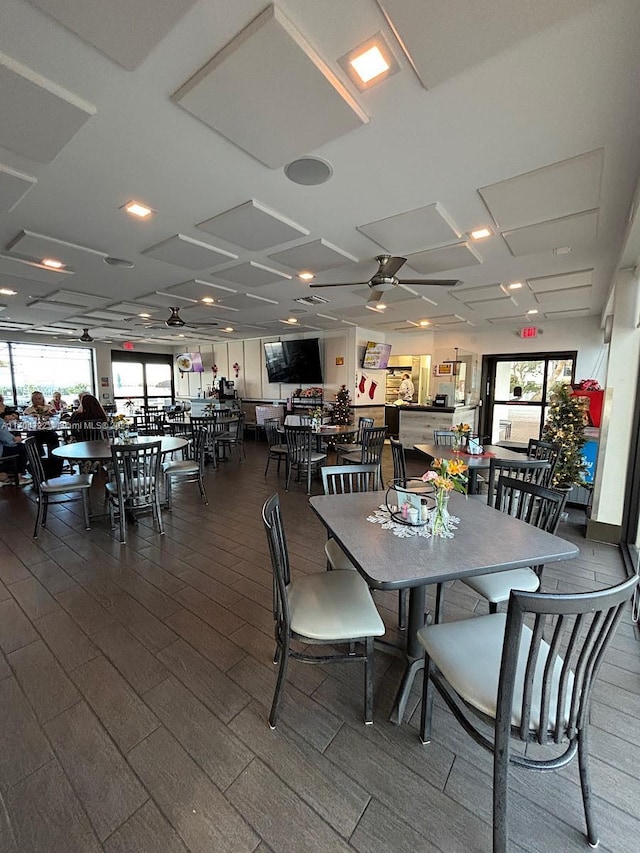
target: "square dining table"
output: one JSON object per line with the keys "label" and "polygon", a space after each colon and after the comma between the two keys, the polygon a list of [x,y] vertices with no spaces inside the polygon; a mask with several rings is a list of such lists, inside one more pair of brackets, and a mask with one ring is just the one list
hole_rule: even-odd
{"label": "square dining table", "polygon": [[385,501],[385,493],[381,491],[350,494],[313,496],[309,504],[329,532],[343,549],[371,588],[389,590],[410,588],[409,614],[405,649],[406,666],[391,715],[392,722],[401,723],[415,676],[424,666],[423,654],[417,640],[417,631],[424,626],[426,589],[430,584],[437,584],[436,622],[441,620],[444,586],[447,582],[477,575],[575,558],[580,553],[576,545],[490,507],[479,496],[468,498],[456,493],[450,495],[449,512],[461,519],[453,538],[411,536],[399,537],[379,523],[372,523],[367,520]]}
{"label": "square dining table", "polygon": [[484,445],[482,454],[473,455],[465,451],[455,450],[452,446],[431,444],[416,444],[413,449],[432,459],[441,458],[449,460],[460,460],[468,466],[468,491],[471,496],[478,493],[478,483],[477,476],[479,471],[489,469],[492,457],[502,461],[527,461],[527,455],[498,445]]}

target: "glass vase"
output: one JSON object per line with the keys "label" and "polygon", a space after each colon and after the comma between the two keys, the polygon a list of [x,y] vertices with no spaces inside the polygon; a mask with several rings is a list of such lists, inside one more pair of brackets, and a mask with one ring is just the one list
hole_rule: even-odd
{"label": "glass vase", "polygon": [[435,505],[431,511],[430,522],[429,528],[432,535],[442,537],[450,537],[453,535],[450,516],[448,508],[449,496],[449,492],[444,489],[437,489],[435,493]]}

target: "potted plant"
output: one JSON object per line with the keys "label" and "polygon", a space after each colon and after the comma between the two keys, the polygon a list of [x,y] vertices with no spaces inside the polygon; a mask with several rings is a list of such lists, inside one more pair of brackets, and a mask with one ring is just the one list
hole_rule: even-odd
{"label": "potted plant", "polygon": [[559,445],[561,449],[559,459],[552,482],[552,487],[568,491],[575,485],[583,485],[586,468],[582,451],[586,441],[585,430],[585,411],[583,402],[578,397],[572,396],[571,385],[558,383],[551,389],[551,403],[542,434],[542,440]]}

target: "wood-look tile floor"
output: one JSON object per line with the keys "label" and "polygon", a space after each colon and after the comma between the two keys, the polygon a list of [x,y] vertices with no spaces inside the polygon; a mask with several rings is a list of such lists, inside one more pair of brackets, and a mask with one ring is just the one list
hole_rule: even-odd
{"label": "wood-look tile floor", "polygon": [[[273,462],[265,480],[266,446],[249,441],[244,463],[233,460],[206,474],[209,507],[201,505],[194,483],[176,487],[173,513],[164,512],[166,535],[161,537],[146,518],[130,529],[127,546],[120,546],[103,518],[85,532],[77,502],[52,507],[47,530],[32,539],[35,507],[30,489],[0,489],[0,853],[178,853],[249,853],[356,850],[368,853],[487,851],[491,849],[491,757],[470,741],[443,706],[438,705],[432,745],[422,748],[416,734],[419,709],[408,723],[396,728],[386,720],[400,673],[398,662],[380,653],[376,657],[375,726],[363,726],[361,667],[313,667],[292,663],[278,730],[270,732],[266,719],[274,683],[270,563],[260,516],[262,502],[279,489],[294,572],[324,571],[324,531],[309,507],[303,485],[293,485],[288,494]],[[603,851],[637,851],[640,844],[640,646],[628,616],[611,647],[594,693],[591,746],[593,781]],[[584,851],[587,847],[576,766],[541,775],[511,771],[510,829],[513,851]],[[609,585],[624,577],[618,549],[585,541],[579,521],[563,525],[560,533],[580,544],[580,559],[546,567],[545,589],[582,590]],[[465,587],[456,583],[447,593],[447,618],[466,618],[487,608]],[[396,633],[396,594],[374,594],[391,636]],[[92,499],[97,510],[102,502],[98,482]],[[420,460],[409,460],[412,471],[423,472]],[[384,475],[392,475],[387,447]]]}

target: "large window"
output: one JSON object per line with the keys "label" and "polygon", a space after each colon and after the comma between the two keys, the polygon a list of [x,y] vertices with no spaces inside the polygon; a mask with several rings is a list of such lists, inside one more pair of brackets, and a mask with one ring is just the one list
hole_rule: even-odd
{"label": "large window", "polygon": [[32,391],[40,390],[49,401],[55,391],[60,391],[63,398],[70,403],[76,398],[81,391],[95,392],[94,377],[93,352],[90,348],[14,343],[0,343],[0,391],[3,395],[6,403],[21,406],[30,404]]}
{"label": "large window", "polygon": [[127,412],[123,405],[131,401],[135,407],[171,405],[174,401],[173,362],[171,355],[144,353],[124,353],[112,350],[112,375],[115,401],[119,412]]}

